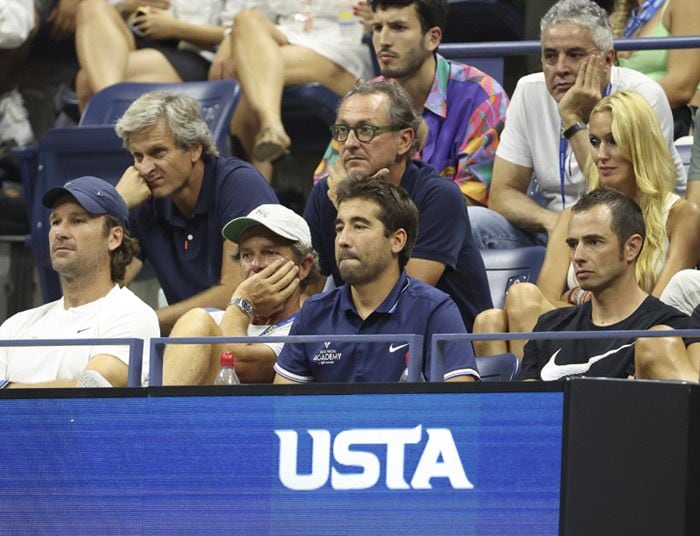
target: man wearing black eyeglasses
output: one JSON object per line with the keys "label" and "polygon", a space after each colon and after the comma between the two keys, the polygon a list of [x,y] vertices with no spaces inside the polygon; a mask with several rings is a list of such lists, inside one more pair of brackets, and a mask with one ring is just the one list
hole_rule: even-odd
{"label": "man wearing black eyeglasses", "polygon": [[420,224],[416,244],[406,268],[408,274],[446,292],[458,304],[466,329],[471,330],[474,318],[479,312],[492,306],[483,261],[473,242],[466,204],[458,186],[450,179],[440,176],[434,168],[410,158],[418,143],[417,133],[423,121],[412,108],[410,97],[400,85],[386,81],[372,81],[359,84],[346,95],[339,106],[336,122],[331,128],[331,134],[339,146],[339,157],[331,170],[331,175],[315,185],[308,200],[304,215],[310,227],[314,249],[318,252],[322,275],[333,276],[333,281],[337,286],[343,282],[336,263],[334,249],[336,210],[333,200],[335,185],[346,176],[355,177],[384,176],[386,180],[405,189],[416,205],[420,214]]}

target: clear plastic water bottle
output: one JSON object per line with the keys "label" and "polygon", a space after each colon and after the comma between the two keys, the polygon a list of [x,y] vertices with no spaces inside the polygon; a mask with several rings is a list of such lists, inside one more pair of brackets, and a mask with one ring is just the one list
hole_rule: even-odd
{"label": "clear plastic water bottle", "polygon": [[[409,381],[408,378],[408,366],[410,355],[409,357],[409,352],[406,352],[405,357],[405,362],[406,366],[400,377],[399,382],[402,383],[406,383]],[[425,377],[421,371],[418,381],[419,382],[424,382],[426,381]]]}
{"label": "clear plastic water bottle", "polygon": [[222,352],[220,359],[221,369],[214,382],[215,385],[234,385],[241,384],[235,370],[235,358],[233,352]]}

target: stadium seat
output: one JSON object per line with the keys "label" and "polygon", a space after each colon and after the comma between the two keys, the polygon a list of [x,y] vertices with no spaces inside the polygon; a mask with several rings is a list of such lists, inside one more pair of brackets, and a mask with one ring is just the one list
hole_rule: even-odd
{"label": "stadium seat", "polygon": [[535,282],[539,273],[545,254],[545,248],[541,246],[526,247],[506,249],[484,249],[480,250],[485,267],[494,307],[502,308],[505,301],[505,295],[511,284],[518,282]]}
{"label": "stadium seat", "polygon": [[694,139],[693,136],[685,136],[675,140],[674,144],[681,158],[685,170],[686,176],[689,169],[692,150],[693,142]]}
{"label": "stadium seat", "polygon": [[220,80],[218,81],[203,81],[176,83],[144,83],[124,82],[110,86],[94,95],[83,112],[79,125],[115,124],[132,102],[146,92],[160,90],[176,93],[183,93],[196,99],[200,105],[203,117],[213,134],[214,140],[221,154],[227,156],[231,154],[229,130],[231,118],[240,98],[240,88],[237,82],[230,80]]}
{"label": "stadium seat", "polygon": [[512,381],[516,379],[519,371],[519,362],[516,356],[511,353],[502,354],[487,356],[478,356],[475,358],[482,382],[483,381],[489,382],[494,381]]}

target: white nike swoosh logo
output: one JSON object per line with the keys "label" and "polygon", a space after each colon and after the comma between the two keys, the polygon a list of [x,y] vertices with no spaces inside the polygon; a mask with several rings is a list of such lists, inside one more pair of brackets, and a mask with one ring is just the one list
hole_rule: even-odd
{"label": "white nike swoosh logo", "polygon": [[392,343],[389,348],[389,352],[392,353],[397,351],[401,349],[402,348],[409,346],[409,343],[402,344],[398,346],[394,346],[393,343]]}
{"label": "white nike swoosh logo", "polygon": [[593,364],[622,350],[634,346],[633,342],[614,349],[610,350],[600,355],[591,357],[587,362],[562,365],[557,365],[555,359],[561,350],[561,348],[556,351],[542,369],[540,373],[542,380],[549,381],[558,380],[567,376],[578,375],[586,373]]}

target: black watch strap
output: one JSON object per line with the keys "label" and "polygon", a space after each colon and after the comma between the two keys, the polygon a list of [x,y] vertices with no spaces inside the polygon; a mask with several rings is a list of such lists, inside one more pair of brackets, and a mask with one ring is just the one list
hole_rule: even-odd
{"label": "black watch strap", "polygon": [[564,130],[562,134],[568,140],[578,132],[588,128],[586,123],[579,121]]}

